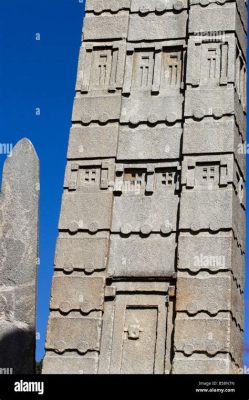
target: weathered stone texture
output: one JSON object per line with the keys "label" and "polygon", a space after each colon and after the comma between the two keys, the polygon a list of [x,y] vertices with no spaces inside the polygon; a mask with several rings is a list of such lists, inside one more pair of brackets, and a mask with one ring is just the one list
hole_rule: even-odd
{"label": "weathered stone texture", "polygon": [[239,374],[239,369],[234,362],[229,354],[223,353],[218,354],[211,357],[205,354],[195,353],[193,355],[186,357],[182,352],[176,352],[175,354],[173,368],[172,373],[183,374]]}
{"label": "weathered stone texture", "polygon": [[199,313],[198,315],[191,317],[184,313],[178,313],[176,322],[177,328],[175,334],[175,350],[183,353],[187,356],[191,356],[194,352],[205,353],[207,356],[212,357],[219,353],[230,353],[237,365],[241,365],[243,348],[242,344],[243,340],[243,334],[232,318],[230,314],[221,312],[212,317],[204,313]]}
{"label": "weathered stone texture", "polygon": [[63,353],[67,350],[72,350],[76,351],[80,354],[84,354],[90,351],[98,351],[100,343],[100,335],[101,319],[88,317],[83,318],[77,317],[51,317],[48,323],[48,338],[46,342],[46,349],[54,351],[59,354]]}
{"label": "weathered stone texture", "polygon": [[4,370],[6,368],[11,369],[14,374],[34,373],[35,361],[36,317],[36,283],[38,259],[38,218],[39,186],[39,162],[34,149],[30,141],[26,139],[21,139],[14,148],[4,165],[2,183],[2,190],[0,196],[0,236],[1,240],[0,253],[0,368]]}
{"label": "weathered stone texture", "polygon": [[55,262],[55,268],[70,273],[76,270],[83,270],[87,274],[91,274],[95,272],[104,270],[106,267],[106,262],[108,250],[108,237],[89,237],[85,236],[80,238],[62,237],[58,238],[56,249]]}
{"label": "weathered stone texture", "polygon": [[105,126],[101,126],[97,123],[96,126],[84,126],[76,128],[72,128],[70,134],[70,138],[68,152],[68,159],[79,159],[83,157],[86,159],[90,159],[95,157],[97,151],[100,157],[115,157],[117,150],[117,146],[119,126],[118,123],[113,123]]}
{"label": "weathered stone texture", "polygon": [[173,277],[175,270],[176,237],[173,233],[167,237],[161,237],[157,235],[151,235],[146,239],[139,237],[131,237],[124,239],[119,237],[119,235],[112,235],[110,243],[110,248],[108,270],[108,276],[113,277],[124,277],[131,278],[135,277],[140,278],[147,277]]}
{"label": "weathered stone texture", "polygon": [[80,52],[69,145],[55,262],[55,269],[44,368],[44,372],[107,373],[236,373],[241,365],[243,334],[245,159],[243,151],[246,141],[246,47],[247,11],[244,1],[189,0],[87,0],[82,44]]}
{"label": "weathered stone texture", "polygon": [[[172,313],[171,311],[172,303],[165,307],[165,294],[168,290],[168,285],[161,283],[150,284],[145,282],[139,283],[116,282],[113,287],[109,287],[106,294],[109,298],[106,304],[103,329],[105,334],[102,335],[101,350],[99,369],[99,373],[119,373],[123,374],[132,373],[165,373],[167,366],[170,362],[170,345],[166,338],[166,333],[165,326],[167,325],[169,334],[171,334],[172,328]],[[110,297],[110,289],[113,289]]]}
{"label": "weathered stone texture", "polygon": [[49,354],[53,352],[47,352],[47,355],[44,360],[43,365],[43,370],[48,374],[65,374],[69,375],[74,374],[96,374],[97,372],[98,361],[98,357],[97,353],[92,352],[91,356],[83,358],[81,355],[71,352],[69,356]]}
{"label": "weathered stone texture", "polygon": [[180,209],[180,231],[178,251],[178,266],[176,300],[175,336],[174,340],[175,352],[172,373],[237,373],[242,364],[243,345],[243,316],[244,262],[245,160],[243,152],[239,151],[245,140],[246,106],[245,61],[246,47],[246,27],[247,21],[244,2],[226,2],[221,5],[213,1],[205,3],[193,0],[190,2],[188,50],[187,61],[183,137],[182,190]]}

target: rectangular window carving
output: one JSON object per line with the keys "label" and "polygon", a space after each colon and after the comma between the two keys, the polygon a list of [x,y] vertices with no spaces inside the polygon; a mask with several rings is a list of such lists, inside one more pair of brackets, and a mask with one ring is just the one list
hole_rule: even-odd
{"label": "rectangular window carving", "polygon": [[[209,86],[216,86],[220,84],[221,72],[221,43],[202,43],[201,70],[201,84]],[[223,67],[226,69],[227,60],[223,60]]]}
{"label": "rectangular window carving", "polygon": [[154,51],[150,50],[146,50],[148,51],[138,51],[134,53],[133,68],[133,72],[132,87],[137,90],[139,89],[142,90],[151,90],[152,88],[153,75],[154,65]]}
{"label": "rectangular window carving", "polygon": [[131,189],[140,189],[138,190],[145,188],[145,170],[143,169],[126,169],[124,175],[124,183],[125,185],[129,185]]}
{"label": "rectangular window carving", "polygon": [[115,84],[116,80],[117,72],[118,56],[117,58],[118,53],[118,49],[107,49],[95,48],[93,51],[92,64],[90,82],[90,90],[103,90],[107,89],[111,84]]}
{"label": "rectangular window carving", "polygon": [[182,68],[182,53],[179,49],[179,51],[174,51],[170,49],[164,49],[163,54],[162,66],[161,79],[161,85],[162,89],[179,89],[181,84]]}
{"label": "rectangular window carving", "polygon": [[207,61],[208,63],[208,78],[210,79],[208,80],[217,78],[217,72],[218,74],[217,67],[217,50],[215,49],[208,49]]}
{"label": "rectangular window carving", "polygon": [[101,87],[105,87],[106,80],[107,74],[107,55],[102,54],[99,58],[98,69],[99,69],[98,74],[98,85]]}
{"label": "rectangular window carving", "polygon": [[244,61],[242,57],[238,48],[237,47],[236,54],[236,80],[235,84],[238,95],[243,107],[243,109],[245,108],[246,100],[246,70]]}

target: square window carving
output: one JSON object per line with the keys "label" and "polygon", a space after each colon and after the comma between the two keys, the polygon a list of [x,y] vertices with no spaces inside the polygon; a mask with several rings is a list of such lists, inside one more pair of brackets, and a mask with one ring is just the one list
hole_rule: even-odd
{"label": "square window carving", "polygon": [[91,186],[99,186],[100,182],[100,169],[98,168],[82,168],[79,170],[78,181],[78,187]]}
{"label": "square window carving", "polygon": [[213,163],[205,164],[199,163],[201,164],[197,164],[196,171],[196,176],[195,178],[197,186],[218,186],[219,184],[219,174],[220,176],[219,169],[219,165]]}
{"label": "square window carving", "polygon": [[156,185],[157,189],[162,190],[175,190],[176,188],[177,175],[176,170],[172,169],[167,169],[163,168],[156,171]]}

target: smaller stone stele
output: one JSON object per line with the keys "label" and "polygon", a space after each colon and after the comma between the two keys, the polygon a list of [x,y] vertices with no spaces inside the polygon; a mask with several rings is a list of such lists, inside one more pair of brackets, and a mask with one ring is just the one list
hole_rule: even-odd
{"label": "smaller stone stele", "polygon": [[7,370],[14,374],[34,373],[35,359],[36,313],[36,283],[38,259],[38,227],[39,183],[39,160],[32,144],[28,139],[22,139],[16,145],[4,165],[2,181],[2,190],[0,194],[0,370]]}

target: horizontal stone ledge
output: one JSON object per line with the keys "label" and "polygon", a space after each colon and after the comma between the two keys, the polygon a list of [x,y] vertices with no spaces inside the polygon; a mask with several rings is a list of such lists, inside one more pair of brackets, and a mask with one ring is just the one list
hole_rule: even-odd
{"label": "horizontal stone ledge", "polygon": [[244,316],[243,312],[244,307],[243,302],[243,298],[237,285],[236,284],[230,271],[225,272],[220,272],[216,274],[211,274],[205,271],[192,275],[187,272],[178,272],[177,277],[177,295],[176,310],[180,312],[186,312],[193,315],[203,311],[211,315],[215,315],[222,311],[231,312],[237,323],[243,330],[244,320]]}
{"label": "horizontal stone ledge", "polygon": [[213,357],[210,357],[206,354],[194,353],[190,356],[186,356],[181,352],[176,352],[174,356],[173,363],[172,374],[203,374],[238,374],[239,370],[239,366],[232,359],[230,353],[220,353]]}
{"label": "horizontal stone ledge", "polygon": [[45,346],[46,350],[52,350],[60,354],[70,350],[74,350],[81,354],[85,354],[89,351],[99,351],[100,345],[100,340],[101,320],[100,318],[78,317],[79,318],[71,317],[50,317],[48,324],[47,340]]}
{"label": "horizontal stone ledge", "polygon": [[51,310],[57,310],[64,314],[68,314],[71,311],[79,311],[84,314],[88,314],[92,311],[99,311],[103,310],[104,300],[104,289],[105,281],[104,277],[86,277],[58,275],[57,273],[53,280],[50,307]]}
{"label": "horizontal stone ledge", "polygon": [[92,352],[85,355],[80,355],[73,352],[67,352],[62,355],[57,355],[51,351],[47,351],[43,361],[43,368],[42,373],[45,374],[96,374],[98,366],[98,353]]}
{"label": "horizontal stone ledge", "polygon": [[174,343],[175,351],[181,351],[187,356],[189,356],[196,352],[205,353],[212,357],[219,353],[230,353],[238,365],[242,364],[243,346],[243,334],[229,313],[220,312],[217,316],[211,317],[203,313],[201,313],[193,317],[189,317],[187,314],[181,313],[177,314],[175,322],[175,339]]}

